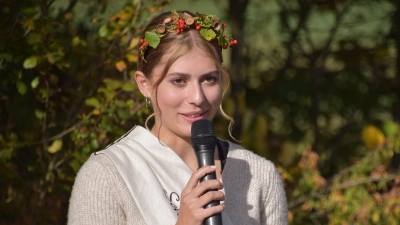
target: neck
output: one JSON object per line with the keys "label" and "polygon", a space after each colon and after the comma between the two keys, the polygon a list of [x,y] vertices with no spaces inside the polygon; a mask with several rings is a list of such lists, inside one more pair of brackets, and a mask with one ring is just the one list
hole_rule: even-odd
{"label": "neck", "polygon": [[[164,133],[155,126],[150,130],[153,134],[176,153],[188,166],[193,172],[197,170],[198,166],[197,159],[191,144],[190,138],[185,138],[175,135],[171,135]],[[215,151],[214,156],[215,160],[215,164],[217,167],[216,173],[218,181],[221,179],[222,173],[220,161],[218,151]]]}
{"label": "neck", "polygon": [[175,152],[193,171],[196,171],[198,166],[196,157],[193,148],[191,144],[190,137],[181,137],[177,135],[172,135],[165,133],[162,129],[160,130],[154,126],[151,130],[152,133],[160,140]]}

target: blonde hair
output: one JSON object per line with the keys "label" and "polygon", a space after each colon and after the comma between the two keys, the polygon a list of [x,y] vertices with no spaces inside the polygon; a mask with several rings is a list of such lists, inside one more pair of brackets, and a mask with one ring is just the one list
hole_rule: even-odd
{"label": "blonde hair", "polygon": [[[173,63],[178,59],[197,47],[200,49],[210,57],[214,59],[218,69],[221,73],[223,82],[224,82],[222,94],[222,99],[223,99],[230,86],[230,82],[229,75],[226,70],[222,66],[223,59],[222,56],[222,47],[218,45],[218,40],[214,39],[210,41],[205,40],[197,30],[188,30],[179,34],[169,33],[162,38],[159,45],[156,49],[149,47],[146,51],[143,58],[139,57],[137,70],[142,72],[146,77],[147,79],[151,80],[153,75],[153,71],[157,64],[165,64],[160,77],[154,84],[156,99],[157,97],[157,88],[166,75]],[[154,30],[159,24],[162,24],[165,18],[174,16],[171,12],[165,12],[153,19],[143,32]],[[235,139],[232,135],[232,129],[234,122],[233,118],[227,115],[224,111],[220,103],[219,110],[222,116],[229,121],[228,132],[231,138]],[[156,115],[153,113],[145,120],[145,125],[148,130],[148,121]],[[181,16],[185,12],[194,16],[193,13],[186,11],[177,11]],[[168,54],[168,57],[162,57]],[[157,100],[155,103],[158,106]]]}

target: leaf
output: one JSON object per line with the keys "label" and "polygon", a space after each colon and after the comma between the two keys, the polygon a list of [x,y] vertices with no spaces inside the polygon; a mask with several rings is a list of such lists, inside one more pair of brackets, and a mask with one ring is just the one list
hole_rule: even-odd
{"label": "leaf", "polygon": [[101,113],[101,111],[97,109],[94,109],[92,112],[93,115],[100,115]]}
{"label": "leaf", "polygon": [[153,47],[155,49],[157,48],[160,42],[160,38],[161,39],[159,35],[154,32],[149,32],[149,31],[145,33],[145,36],[144,41],[148,42],[149,44],[149,46]]}
{"label": "leaf", "polygon": [[8,62],[11,62],[13,57],[11,54],[5,53],[0,53],[0,59],[3,59]]}
{"label": "leaf", "polygon": [[75,36],[72,40],[72,46],[75,47],[79,45],[80,44],[80,40],[79,36]]}
{"label": "leaf", "polygon": [[23,81],[18,81],[16,85],[17,85],[18,92],[22,95],[26,95],[25,94],[27,90],[27,88],[25,84],[26,83],[21,82]]}
{"label": "leaf", "polygon": [[50,147],[48,147],[47,151],[50,153],[55,153],[59,151],[62,147],[63,143],[61,139],[56,139],[52,144]]}
{"label": "leaf", "polygon": [[131,99],[130,99],[126,101],[126,106],[128,106],[128,108],[133,108],[135,104],[135,102]]}
{"label": "leaf", "polygon": [[121,72],[122,72],[127,69],[127,67],[126,63],[122,60],[121,60],[117,62],[116,62],[115,66],[118,71]]}
{"label": "leaf", "polygon": [[44,88],[40,88],[42,89],[39,89],[39,93],[40,93],[42,99],[46,99],[48,97],[49,93],[48,94],[48,89]]}
{"label": "leaf", "polygon": [[95,18],[97,17],[91,19],[92,24],[93,23],[95,23],[101,21],[101,19],[99,18]]}
{"label": "leaf", "polygon": [[23,64],[23,68],[27,69],[31,69],[35,67],[36,67],[38,59],[38,57],[36,56],[32,56],[24,60]]}
{"label": "leaf", "polygon": [[107,89],[114,90],[119,88],[123,85],[122,84],[119,80],[116,80],[107,78],[102,81],[106,84],[107,88]]}
{"label": "leaf", "polygon": [[26,38],[28,44],[33,45],[41,42],[41,35],[37,33],[33,32],[31,32],[31,34],[30,32]]}
{"label": "leaf", "polygon": [[64,54],[61,50],[57,52],[52,52],[47,54],[47,58],[50,63],[53,64],[63,58]]}
{"label": "leaf", "polygon": [[90,144],[90,146],[94,149],[95,149],[99,148],[99,144],[97,140],[98,139],[91,139]]}
{"label": "leaf", "polygon": [[0,152],[0,159],[4,160],[5,161],[11,159],[11,158],[13,154],[13,149],[11,148],[7,149],[1,149]]}
{"label": "leaf", "polygon": [[395,123],[397,122],[392,121],[388,120],[390,121],[385,121],[383,125],[383,130],[387,137],[392,138],[396,135],[399,130],[399,124]]}
{"label": "leaf", "polygon": [[122,90],[125,91],[129,91],[127,92],[132,91],[135,89],[135,85],[131,83],[126,83],[122,86]]}
{"label": "leaf", "polygon": [[32,89],[34,89],[38,86],[39,82],[39,77],[36,77],[32,80],[31,85]]}
{"label": "leaf", "polygon": [[207,41],[209,41],[215,38],[216,37],[216,33],[211,29],[202,29],[201,28],[200,33]]}
{"label": "leaf", "polygon": [[29,15],[33,15],[37,13],[37,9],[34,8],[34,7],[30,7],[28,8],[24,8],[20,11],[24,14]]}
{"label": "leaf", "polygon": [[104,26],[101,26],[98,32],[99,36],[103,38],[107,37],[107,36],[109,33],[108,29],[106,25],[102,25]]}
{"label": "leaf", "polygon": [[220,33],[217,38],[218,38],[218,44],[221,46],[225,45],[226,43],[227,45],[227,42],[223,34],[221,33]]}
{"label": "leaf", "polygon": [[36,119],[37,118],[40,120],[44,118],[44,112],[40,110],[36,109],[35,112]]}
{"label": "leaf", "polygon": [[136,45],[137,47],[139,43],[139,39],[137,36],[136,38],[132,38],[130,42],[129,48],[127,49],[131,49],[136,48]]}
{"label": "leaf", "polygon": [[130,62],[137,62],[138,60],[138,55],[132,54],[126,54],[126,56],[125,56],[129,63]]}
{"label": "leaf", "polygon": [[93,98],[86,99],[85,102],[85,103],[87,106],[98,107],[99,105],[100,104],[98,99],[93,97]]}
{"label": "leaf", "polygon": [[379,148],[383,145],[385,141],[385,137],[383,133],[376,127],[372,125],[368,125],[364,127],[362,131],[362,138],[364,142],[364,143],[370,150],[374,150]]}

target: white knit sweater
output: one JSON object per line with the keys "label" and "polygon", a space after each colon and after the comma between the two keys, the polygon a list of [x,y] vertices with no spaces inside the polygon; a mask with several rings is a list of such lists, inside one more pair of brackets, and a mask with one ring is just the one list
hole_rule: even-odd
{"label": "white knit sweater", "polygon": [[[273,164],[269,161],[233,143],[229,143],[229,150],[227,159],[222,176],[222,181],[224,185],[225,199],[225,210],[228,215],[234,224],[241,225],[261,224],[278,225],[283,225],[288,224],[287,217],[287,206],[285,194],[280,176]],[[70,201],[68,217],[68,224],[72,225],[89,224],[108,224],[112,225],[123,224],[133,224],[135,225],[146,224],[136,204],[125,183],[111,159],[105,154],[93,155],[81,168],[76,178]]]}

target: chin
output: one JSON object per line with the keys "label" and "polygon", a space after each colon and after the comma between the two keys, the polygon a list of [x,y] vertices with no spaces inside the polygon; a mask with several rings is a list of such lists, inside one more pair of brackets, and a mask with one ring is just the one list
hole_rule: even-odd
{"label": "chin", "polygon": [[190,139],[191,137],[191,123],[185,126],[181,129],[181,133],[182,137],[186,139]]}

